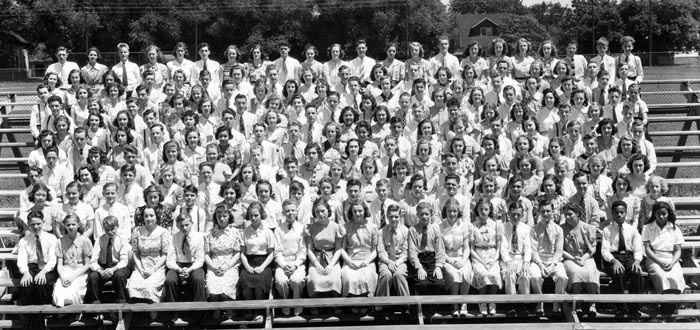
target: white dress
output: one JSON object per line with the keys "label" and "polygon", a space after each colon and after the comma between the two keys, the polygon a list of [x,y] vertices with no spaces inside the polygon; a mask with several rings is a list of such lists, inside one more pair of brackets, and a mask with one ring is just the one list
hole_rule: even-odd
{"label": "white dress", "polygon": [[[205,253],[209,255],[215,265],[220,266],[226,264],[230,264],[235,254],[240,252],[241,235],[240,230],[232,226],[229,226],[222,230],[218,226],[214,226],[205,237]],[[206,276],[206,281],[209,294],[223,294],[233,300],[236,299],[237,288],[239,276],[239,268],[240,262],[238,262],[230,268],[221,276],[217,276],[213,271],[208,270]]]}
{"label": "white dress", "polygon": [[[77,271],[84,266],[85,257],[90,257],[92,253],[92,244],[89,238],[79,235],[73,241],[67,236],[62,237],[57,243],[56,254],[58,259],[63,258],[63,266],[64,276],[69,277],[74,276]],[[53,303],[58,307],[74,304],[82,304],[86,292],[88,272],[86,271],[73,280],[68,287],[63,286],[62,279],[57,280],[54,286],[53,297]]]}
{"label": "white dress", "polygon": [[[345,224],[346,234],[344,240],[344,247],[347,254],[354,262],[358,263],[367,259],[370,254],[377,249],[378,239],[378,230],[376,225],[372,223],[360,224],[353,222],[348,222]],[[357,269],[352,269],[345,264],[342,268],[342,280],[343,296],[368,294],[371,298],[376,290],[378,280],[378,276],[375,262],[370,262],[367,266]]]}
{"label": "white dress", "polygon": [[134,257],[140,259],[144,269],[148,270],[152,273],[148,278],[144,278],[139,271],[135,270],[132,274],[127,283],[127,289],[131,298],[136,298],[150,300],[155,303],[160,302],[164,282],[166,273],[165,263],[155,270],[154,266],[158,259],[166,255],[170,245],[171,237],[170,233],[162,227],[158,226],[150,235],[146,232],[145,228],[138,227],[133,231],[131,241]]}
{"label": "white dress", "polygon": [[[644,226],[642,233],[642,242],[645,243],[649,242],[653,251],[660,260],[667,262],[671,262],[673,255],[674,245],[684,243],[684,239],[681,231],[679,227],[669,222],[661,229],[655,221]],[[651,258],[647,258],[646,261],[647,268],[654,284],[657,293],[661,293],[666,290],[674,289],[682,292],[685,288],[685,283],[680,263],[678,262],[674,265],[670,271],[665,271],[656,263],[651,260]]]}

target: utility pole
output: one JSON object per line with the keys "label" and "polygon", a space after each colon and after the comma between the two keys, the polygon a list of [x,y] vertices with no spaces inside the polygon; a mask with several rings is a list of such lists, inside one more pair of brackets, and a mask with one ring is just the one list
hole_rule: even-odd
{"label": "utility pole", "polygon": [[652,66],[652,26],[653,22],[652,15],[652,1],[648,0],[649,9],[648,12],[649,16],[648,20],[649,22],[648,27],[649,47],[649,66]]}

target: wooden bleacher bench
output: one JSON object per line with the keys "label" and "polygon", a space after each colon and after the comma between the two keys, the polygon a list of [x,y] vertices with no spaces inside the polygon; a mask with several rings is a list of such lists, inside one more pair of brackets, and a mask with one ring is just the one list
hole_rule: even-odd
{"label": "wooden bleacher bench", "polygon": [[27,177],[27,174],[23,173],[0,173],[0,179],[23,179]]}
{"label": "wooden bleacher bench", "polygon": [[700,116],[649,116],[648,119],[649,122],[674,122],[695,121],[700,120]]}
{"label": "wooden bleacher bench", "polygon": [[647,108],[650,110],[672,109],[676,109],[675,110],[683,108],[696,107],[700,106],[700,103],[667,103],[665,104],[647,104]]}
{"label": "wooden bleacher bench", "polygon": [[33,142],[0,142],[0,147],[33,147],[35,146]]}
{"label": "wooden bleacher bench", "polygon": [[700,152],[700,145],[686,145],[684,146],[655,146],[655,150],[658,155],[658,153],[667,152],[677,152],[681,151],[694,152]]}
{"label": "wooden bleacher bench", "polygon": [[31,131],[29,127],[24,127],[20,128],[0,128],[0,133],[31,133]]}
{"label": "wooden bleacher bench", "polygon": [[652,131],[647,133],[651,136],[691,136],[700,135],[700,131],[696,130],[692,130],[694,131]]}
{"label": "wooden bleacher bench", "polygon": [[[669,184],[674,184],[678,185],[683,184],[700,184],[700,178],[668,178],[670,179],[665,179],[668,185]],[[700,150],[700,148],[697,149]]]}
{"label": "wooden bleacher bench", "polygon": [[[6,157],[8,158],[3,157],[1,159],[0,157],[0,162],[5,163],[21,163],[25,164],[28,162],[28,158],[22,157],[23,158],[16,157],[18,158]],[[0,133],[2,133],[1,130]]]}

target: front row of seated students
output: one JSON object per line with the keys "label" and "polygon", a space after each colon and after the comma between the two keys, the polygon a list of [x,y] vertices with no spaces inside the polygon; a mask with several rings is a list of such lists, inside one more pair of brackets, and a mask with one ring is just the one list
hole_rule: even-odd
{"label": "front row of seated students", "polygon": [[[177,215],[176,222],[177,232],[171,235],[162,225],[168,224],[152,206],[139,210],[144,223],[133,230],[130,240],[122,234],[120,220],[111,214],[101,219],[100,235],[93,246],[90,239],[80,234],[81,220],[73,213],[63,219],[60,239],[45,231],[45,214],[35,209],[27,215],[27,231],[18,245],[18,267],[22,275],[18,304],[53,304],[60,306],[83,303],[99,303],[104,300],[102,291],[105,282],[111,282],[118,302],[224,301],[238,299],[266,299],[274,285],[280,298],[301,298],[305,286],[309,297],[457,294],[467,295],[471,285],[482,294],[494,294],[503,289],[506,294],[542,293],[543,279],[553,278],[556,294],[568,292],[594,294],[599,292],[599,276],[593,257],[596,251],[596,231],[585,220],[586,211],[578,203],[569,203],[562,208],[564,222],[559,226],[552,202],[542,201],[538,207],[537,223],[531,227],[522,221],[525,210],[521,201],[508,204],[505,223],[494,219],[494,206],[486,199],[477,200],[472,223],[463,221],[463,208],[456,199],[448,199],[438,215],[443,220],[436,223],[433,204],[421,201],[416,207],[417,223],[409,229],[400,222],[401,208],[394,203],[386,208],[386,224],[381,229],[369,221],[369,208],[361,201],[351,201],[347,207],[347,223],[343,224],[331,220],[332,207],[321,197],[312,203],[313,222],[305,227],[297,220],[297,204],[289,199],[283,203],[283,220],[272,225],[263,204],[256,202],[247,207],[245,218],[250,224],[243,230],[233,227],[234,215],[222,204],[214,210],[214,225],[205,233],[194,231],[192,218],[187,214]],[[675,223],[675,212],[667,202],[656,202],[641,235],[627,220],[628,204],[618,200],[611,205],[612,222],[603,229],[601,251],[605,271],[612,277],[611,290],[616,293],[643,293],[641,274],[643,258],[657,293],[680,293],[685,285],[679,261],[682,235]],[[639,305],[631,304],[618,309],[620,315],[639,316]],[[495,314],[495,304],[479,304],[480,315]],[[461,316],[467,312],[466,305],[452,307],[452,315]],[[588,305],[577,312],[595,315],[595,305]],[[661,307],[665,314],[673,312],[674,305],[665,305]],[[246,315],[249,319],[262,319],[260,312]],[[542,304],[537,304],[536,313],[544,312]],[[303,312],[302,308],[294,308],[295,316]],[[293,311],[284,309],[285,316]],[[553,311],[561,309],[556,303]]]}

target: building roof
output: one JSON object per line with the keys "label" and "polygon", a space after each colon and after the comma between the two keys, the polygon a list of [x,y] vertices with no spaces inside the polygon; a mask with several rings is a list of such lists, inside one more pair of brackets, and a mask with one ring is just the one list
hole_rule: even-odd
{"label": "building roof", "polygon": [[12,31],[4,30],[0,30],[0,33],[8,36],[12,39],[18,43],[23,44],[29,44],[29,42],[21,36],[18,34]]}
{"label": "building roof", "polygon": [[457,17],[458,24],[463,27],[470,29],[479,24],[483,21],[488,19],[497,25],[502,24],[507,14],[503,13],[496,13],[494,14],[462,14]]}

